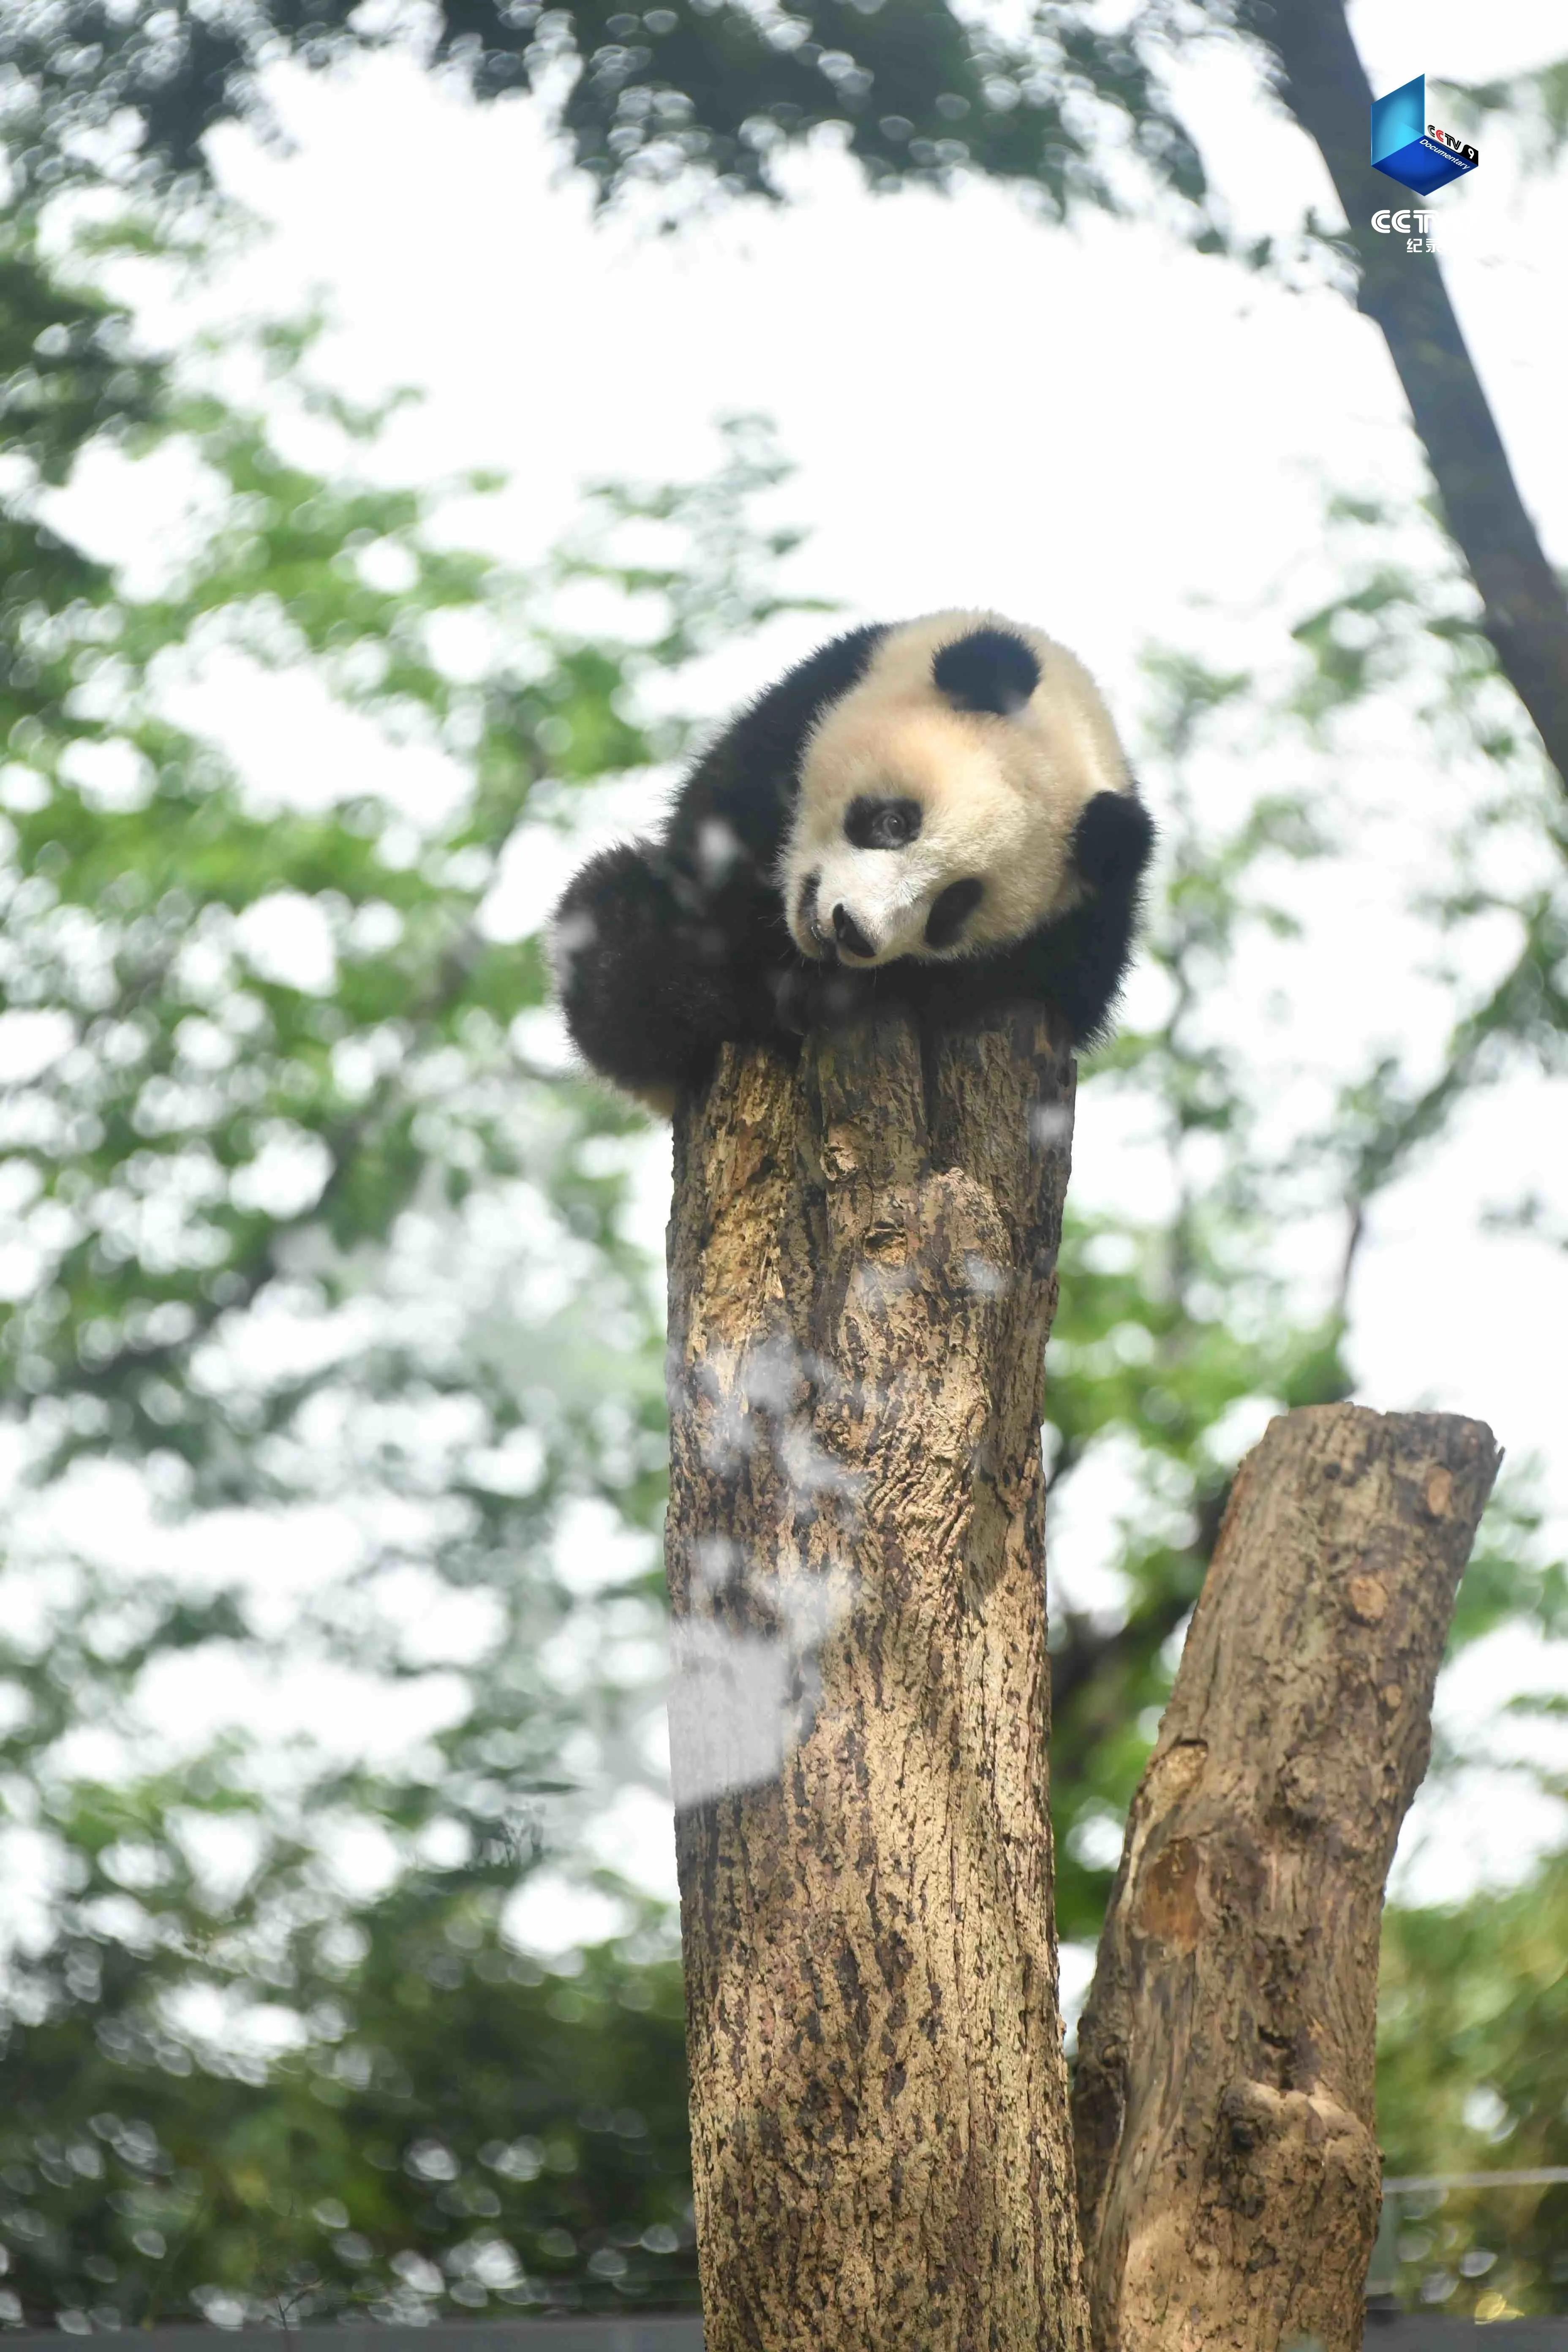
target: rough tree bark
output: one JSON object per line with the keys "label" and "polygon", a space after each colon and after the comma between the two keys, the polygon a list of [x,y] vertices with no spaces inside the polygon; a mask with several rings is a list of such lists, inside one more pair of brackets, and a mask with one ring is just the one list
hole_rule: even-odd
{"label": "rough tree bark", "polygon": [[1156,1745],[1134,1802],[1080,2035],[1074,2097],[1078,2173],[1096,2352],[1268,2352],[1313,2336],[1330,2352],[1361,2346],[1363,2290],[1381,2195],[1373,2124],[1373,2046],[1382,1890],[1400,1824],[1428,1759],[1430,1704],[1458,1579],[1500,1458],[1489,1429],[1454,1415],[1391,1415],[1332,1405],[1277,1419],[1240,1471]]}
{"label": "rough tree bark", "polygon": [[1318,146],[1334,183],[1359,262],[1358,305],[1385,338],[1440,493],[1445,517],[1482,598],[1485,628],[1503,669],[1537,729],[1561,780],[1568,786],[1568,594],[1546,557],[1515,483],[1499,431],[1434,256],[1407,254],[1403,237],[1379,235],[1369,226],[1373,211],[1399,200],[1393,184],[1369,160],[1371,89],[1341,0],[1241,0],[1239,19],[1267,44],[1279,63],[1279,93],[1296,121]]}
{"label": "rough tree bark", "polygon": [[677,1669],[671,1726],[687,1982],[698,2229],[709,2352],[973,2352],[996,2346],[1081,2352],[1084,2339],[1052,1914],[1039,1401],[1070,1141],[1074,1065],[1034,1013],[921,1049],[905,1023],[809,1041],[797,1076],[766,1055],[727,1052],[712,1087],[678,1119],[670,1262],[672,1484],[668,1545]]}

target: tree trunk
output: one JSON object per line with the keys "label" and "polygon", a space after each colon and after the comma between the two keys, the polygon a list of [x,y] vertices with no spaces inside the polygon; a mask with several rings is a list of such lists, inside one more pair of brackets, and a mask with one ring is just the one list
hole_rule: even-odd
{"label": "tree trunk", "polygon": [[1341,1404],[1278,1418],[1241,1467],[1153,1752],[1133,1804],[1080,2038],[1074,2104],[1079,2189],[1094,2341],[1101,2352],[1266,2352],[1315,2336],[1328,2352],[1351,2352],[1362,2343],[1363,2292],[1381,2197],[1373,2098],[1375,1998],[1382,1891],[1400,1824],[1428,1760],[1430,1703],[1459,1577],[1500,1458],[1489,1429],[1454,1415],[1389,1415]]}
{"label": "tree trunk", "polygon": [[666,1554],[676,1622],[671,1738],[687,1983],[697,2220],[709,2352],[1081,2351],[1085,2342],[1053,1932],[1039,1404],[1071,1134],[1074,1066],[1036,1013],[927,1047],[901,1018],[807,1042],[798,1076],[765,1054],[726,1052],[712,1087],[679,1118],[670,1253],[671,1497]]}
{"label": "tree trunk", "polygon": [[1384,333],[1437,485],[1445,518],[1482,598],[1486,632],[1563,783],[1568,785],[1568,600],[1520,496],[1497,425],[1447,294],[1436,257],[1408,254],[1403,237],[1379,235],[1369,226],[1373,210],[1407,199],[1369,163],[1371,89],[1340,0],[1243,0],[1241,19],[1266,42],[1280,64],[1280,97],[1323,156],[1348,222],[1359,265],[1358,305]]}

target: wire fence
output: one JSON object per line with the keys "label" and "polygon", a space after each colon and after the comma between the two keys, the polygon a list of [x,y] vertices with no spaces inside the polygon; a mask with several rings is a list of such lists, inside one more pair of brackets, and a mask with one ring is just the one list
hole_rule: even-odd
{"label": "wire fence", "polygon": [[[1465,2284],[1473,2291],[1498,2275],[1499,2251],[1477,2242],[1474,2231],[1455,2221],[1442,2229],[1442,2209],[1450,2193],[1552,2188],[1568,2182],[1568,2167],[1540,2167],[1437,2175],[1385,2177],[1379,2231],[1369,2271],[1366,2292],[1371,2312],[1391,2311],[1413,2292],[1430,2303],[1444,2300]],[[1477,2295],[1474,2319],[1489,2326],[1528,2325],[1549,2331],[1539,2341],[1568,2347],[1568,2319],[1514,2322],[1506,2294],[1482,2287]],[[1429,2331],[1440,2324],[1435,2315],[1414,2323]],[[1379,2335],[1376,2339],[1393,2348],[1394,2339]]]}
{"label": "wire fence", "polygon": [[[137,2352],[195,2352],[198,2341],[210,2347],[218,2336],[287,2341],[287,2352],[704,2352],[701,2319],[692,2315],[627,2314],[603,2316],[529,2321],[441,2323],[415,2326],[341,2321],[331,2326],[254,2327],[234,2330],[194,2324],[136,2330]],[[1568,2183],[1568,2167],[1386,2178],[1381,2227],[1369,2270],[1366,2352],[1458,2352],[1462,2345],[1476,2343],[1478,2352],[1568,2352],[1568,2318],[1451,2317],[1433,2312],[1405,2313],[1394,2307],[1402,2266],[1401,2240],[1407,2221],[1429,2215],[1453,2191],[1545,2188]],[[4,2352],[61,2352],[61,2333],[5,2329]],[[1477,2344],[1477,2329],[1485,2325],[1484,2341]]]}

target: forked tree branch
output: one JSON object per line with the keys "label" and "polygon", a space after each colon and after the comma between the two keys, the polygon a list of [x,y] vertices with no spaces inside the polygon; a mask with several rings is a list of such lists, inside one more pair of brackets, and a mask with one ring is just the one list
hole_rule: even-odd
{"label": "forked tree branch", "polygon": [[676,1669],[671,1711],[700,2259],[709,2352],[963,2352],[983,2344],[1048,2352],[1279,2352],[1305,2336],[1352,2352],[1380,2196],[1372,2082],[1380,1909],[1396,1832],[1428,1757],[1430,1704],[1456,1589],[1499,1458],[1489,1431],[1461,1418],[1316,1407],[1276,1422],[1238,1475],[1154,1753],[1135,1802],[1081,2035],[1076,2110],[1081,2263],[1058,1998],[1047,1759],[1048,1718],[1039,1407],[1070,1144],[1074,1070],[1039,1013],[922,1043],[902,1016],[808,1040],[797,1072],[764,1053],[726,1050],[712,1085],[679,1117],[670,1255],[671,1495],[667,1542]]}

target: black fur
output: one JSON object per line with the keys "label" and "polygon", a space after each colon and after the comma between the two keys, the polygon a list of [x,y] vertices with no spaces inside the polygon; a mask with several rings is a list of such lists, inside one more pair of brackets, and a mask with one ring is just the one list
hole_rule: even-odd
{"label": "black fur", "polygon": [[639,843],[602,854],[577,875],[556,909],[556,959],[560,998],[574,1040],[590,1065],[631,1090],[659,1093],[700,1084],[722,1043],[800,1034],[806,971],[790,937],[773,872],[796,796],[801,751],[814,720],[858,682],[886,628],[877,625],[832,640],[784,676],[727,727],[698,763],[678,797],[661,841]]}
{"label": "black fur", "polygon": [[1126,971],[1140,911],[1142,878],[1154,841],[1154,824],[1142,803],[1131,793],[1104,793],[1093,796],[1081,812],[1072,838],[1075,865],[1081,846],[1091,848],[1100,871],[1085,901],[1056,922],[1047,923],[1011,947],[949,963],[903,962],[862,978],[887,979],[906,972],[917,977],[905,1001],[914,1001],[928,1024],[959,1024],[1007,1003],[1047,1002],[1064,1016],[1074,1045],[1089,1046],[1104,1036]]}
{"label": "black fur", "polygon": [[1009,716],[1027,703],[1040,682],[1040,666],[1035,651],[1020,637],[1009,631],[984,627],[941,648],[933,661],[932,675],[937,688],[961,709]]}
{"label": "black fur", "polygon": [[978,877],[958,879],[940,892],[931,908],[925,927],[925,945],[937,952],[955,945],[964,923],[979,906],[984,895],[984,884]]}
{"label": "black fur", "polygon": [[846,838],[856,847],[897,850],[919,837],[924,815],[919,802],[910,798],[859,796],[851,803],[843,823]]}
{"label": "black fur", "polygon": [[[720,735],[683,785],[661,838],[608,850],[578,873],[556,910],[556,956],[561,1001],[574,1044],[595,1069],[631,1090],[660,1097],[702,1083],[722,1042],[791,1041],[812,1025],[877,1003],[907,1003],[931,1023],[962,1022],[1006,1003],[1045,1001],[1058,1009],[1077,1044],[1101,1034],[1126,969],[1153,826],[1134,795],[1100,793],[1084,807],[1074,833],[1074,858],[1091,893],[1081,907],[1007,949],[943,964],[910,959],[861,972],[803,961],[789,935],[773,873],[797,795],[802,747],[816,719],[858,682],[885,629],[868,626],[829,643],[770,688]],[[978,635],[1029,649],[997,631]]]}

